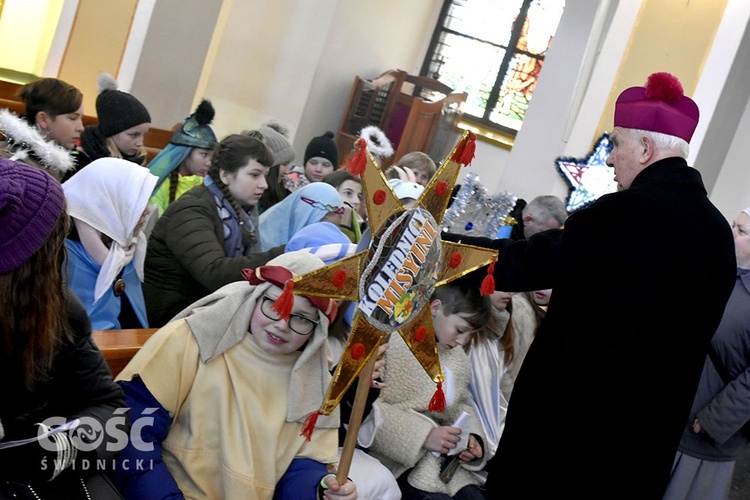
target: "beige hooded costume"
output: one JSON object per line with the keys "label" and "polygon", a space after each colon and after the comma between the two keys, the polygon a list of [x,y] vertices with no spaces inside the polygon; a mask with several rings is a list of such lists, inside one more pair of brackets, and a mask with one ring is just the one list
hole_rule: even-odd
{"label": "beige hooded costume", "polygon": [[[329,417],[321,416],[309,443],[300,434],[305,418],[320,407],[330,382],[330,353],[326,340],[329,320],[319,311],[319,324],[302,350],[291,354],[275,355],[266,353],[251,339],[248,330],[257,299],[272,285],[267,283],[253,286],[246,282],[237,282],[225,286],[190,306],[164,327],[154,334],[119,376],[118,380],[129,380],[137,374],[172,417],[172,425],[162,445],[165,463],[187,498],[272,498],[274,487],[293,459],[303,457],[326,463],[336,461],[339,421],[338,410]],[[323,261],[306,252],[291,252],[273,259],[268,265],[283,266],[299,275],[324,266]]]}

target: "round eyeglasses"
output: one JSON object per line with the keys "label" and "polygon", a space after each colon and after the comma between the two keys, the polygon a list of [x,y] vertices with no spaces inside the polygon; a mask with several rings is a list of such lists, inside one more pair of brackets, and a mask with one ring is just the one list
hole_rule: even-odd
{"label": "round eyeglasses", "polygon": [[[312,333],[318,325],[320,323],[303,315],[292,313],[287,323],[292,331],[300,335],[306,336]],[[264,294],[261,303],[261,312],[269,319],[275,321],[282,319],[277,312],[272,308],[276,301],[277,300]]]}

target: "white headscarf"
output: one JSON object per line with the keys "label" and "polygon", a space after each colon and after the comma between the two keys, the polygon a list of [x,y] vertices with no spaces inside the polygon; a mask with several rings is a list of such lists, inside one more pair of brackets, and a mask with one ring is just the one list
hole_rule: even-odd
{"label": "white headscarf", "polygon": [[[142,281],[147,240],[142,231],[137,236],[133,236],[134,229],[146,208],[158,178],[143,167],[127,160],[108,157],[96,160],[85,167],[63,184],[69,215],[73,218],[84,246],[89,254],[102,265],[96,281],[94,298],[95,302],[104,295],[122,269],[133,260],[138,278]],[[108,249],[91,229],[107,236],[113,240]]]}

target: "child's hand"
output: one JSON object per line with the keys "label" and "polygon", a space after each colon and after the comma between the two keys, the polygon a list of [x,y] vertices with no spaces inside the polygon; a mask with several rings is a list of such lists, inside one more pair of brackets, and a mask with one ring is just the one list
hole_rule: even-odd
{"label": "child's hand", "polygon": [[400,180],[413,183],[416,183],[416,176],[410,168],[406,167],[400,167],[394,164],[393,169],[398,173]]}
{"label": "child's hand", "polygon": [[470,462],[483,456],[483,451],[481,446],[474,436],[475,435],[470,435],[468,443],[468,448],[460,453],[459,457],[460,461],[465,463]]}
{"label": "child's hand", "polygon": [[382,343],[378,348],[376,360],[372,376],[372,381],[371,386],[380,389],[387,387],[387,384],[379,380],[382,376],[382,370],[386,363],[384,356],[385,352],[390,345],[387,343]]}
{"label": "child's hand", "polygon": [[461,429],[457,427],[449,426],[440,426],[432,429],[430,432],[423,445],[425,449],[442,454],[446,454],[451,450],[455,448],[460,439]]}
{"label": "child's hand", "polygon": [[323,498],[327,500],[355,500],[358,498],[356,484],[350,480],[347,480],[344,484],[340,485],[338,483],[335,475],[332,474],[324,477],[323,481],[328,485],[328,489],[324,490]]}

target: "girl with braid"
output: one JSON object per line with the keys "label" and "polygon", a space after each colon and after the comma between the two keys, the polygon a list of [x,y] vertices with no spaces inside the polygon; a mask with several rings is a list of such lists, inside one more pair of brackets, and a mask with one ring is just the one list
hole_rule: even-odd
{"label": "girl with braid", "polygon": [[229,135],[215,147],[211,164],[203,183],[189,191],[168,206],[155,225],[148,242],[143,287],[150,326],[161,327],[188,305],[227,284],[243,279],[241,269],[261,266],[284,251],[283,245],[261,251],[257,204],[267,187],[265,176],[269,168],[274,162],[273,154],[263,142],[263,137],[257,130],[249,133]]}
{"label": "girl with braid", "polygon": [[194,187],[203,183],[203,179],[207,172],[211,163],[213,149],[217,143],[217,138],[210,125],[215,115],[215,111],[209,100],[203,99],[193,114],[187,117],[172,135],[168,144],[148,165],[149,170],[159,178],[151,201],[158,209],[159,215],[163,214],[167,206]]}

